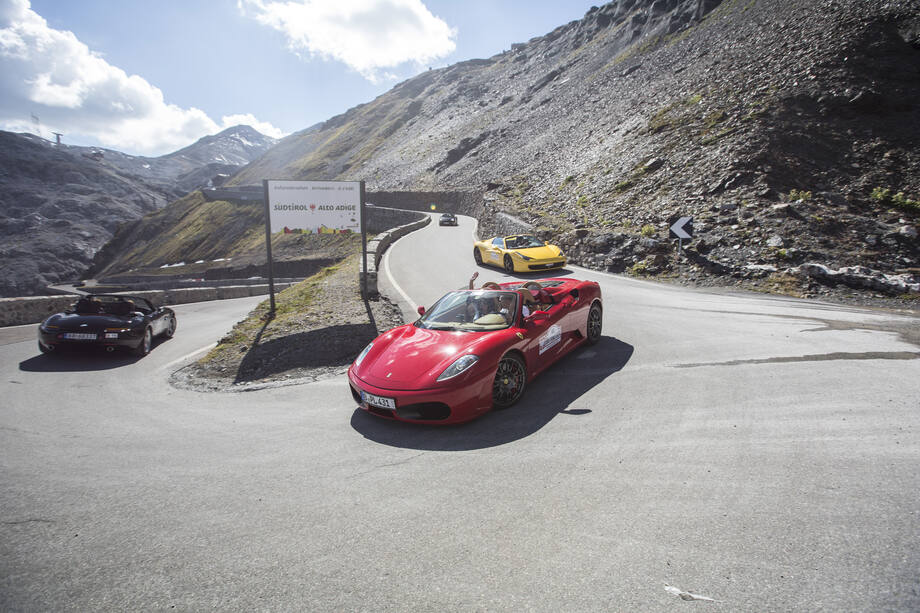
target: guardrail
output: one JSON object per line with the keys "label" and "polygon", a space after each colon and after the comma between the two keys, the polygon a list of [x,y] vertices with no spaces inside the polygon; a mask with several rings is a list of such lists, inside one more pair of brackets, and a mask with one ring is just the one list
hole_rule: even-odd
{"label": "guardrail", "polygon": [[[127,295],[134,295],[146,298],[156,305],[167,305],[265,295],[270,291],[267,284],[198,288],[181,288],[165,290],[150,290],[127,292],[118,292]],[[78,299],[79,295],[71,295],[0,298],[0,327],[38,323],[51,314],[65,310]],[[275,283],[276,293],[281,291],[294,283]]]}
{"label": "guardrail", "polygon": [[425,226],[431,222],[431,216],[425,213],[423,218],[411,223],[391,229],[378,235],[367,244],[367,271],[360,270],[361,264],[359,262],[359,282],[366,282],[367,298],[374,299],[379,298],[378,284],[378,267],[383,254],[388,247],[396,240],[409,233]]}

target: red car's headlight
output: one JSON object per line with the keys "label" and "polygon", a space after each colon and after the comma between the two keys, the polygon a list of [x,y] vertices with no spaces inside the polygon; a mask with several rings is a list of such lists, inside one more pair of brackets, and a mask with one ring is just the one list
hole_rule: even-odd
{"label": "red car's headlight", "polygon": [[440,382],[454,377],[464,372],[474,365],[478,361],[478,357],[471,354],[467,354],[454,361],[436,380]]}

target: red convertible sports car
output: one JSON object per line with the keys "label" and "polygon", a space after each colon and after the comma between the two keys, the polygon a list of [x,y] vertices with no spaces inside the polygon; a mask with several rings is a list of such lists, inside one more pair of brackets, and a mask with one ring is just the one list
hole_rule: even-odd
{"label": "red convertible sports car", "polygon": [[583,343],[594,344],[600,339],[602,328],[602,300],[598,283],[567,278],[554,278],[524,283],[518,281],[501,284],[498,289],[453,291],[445,295],[428,310],[420,306],[421,317],[413,323],[394,328],[378,337],[362,351],[348,370],[352,395],[361,408],[377,416],[403,421],[433,424],[448,424],[469,421],[491,409],[511,406],[521,397],[528,382],[559,359]]}

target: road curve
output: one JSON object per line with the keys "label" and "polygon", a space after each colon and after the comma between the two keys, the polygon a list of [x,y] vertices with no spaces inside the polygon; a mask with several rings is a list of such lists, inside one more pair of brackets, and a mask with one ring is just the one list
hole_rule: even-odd
{"label": "road curve", "polygon": [[[598,611],[613,610],[669,611],[699,605],[709,611],[904,611],[920,609],[920,528],[916,493],[920,488],[920,322],[917,317],[767,296],[696,291],[571,268],[563,273],[598,280],[604,289],[604,338],[596,346],[578,351],[536,379],[518,405],[457,428],[432,429],[379,421],[355,409],[343,377],[312,384],[232,394],[207,394],[170,388],[167,373],[216,340],[257,303],[257,299],[178,305],[180,331],[142,360],[97,358],[69,362],[40,357],[27,328],[0,330],[0,609],[21,611],[154,610]],[[382,287],[406,308],[431,303],[445,290],[465,285],[472,271],[472,220],[462,217],[459,228],[431,225],[396,242],[385,256]],[[504,277],[499,269],[479,268],[481,282]]]}

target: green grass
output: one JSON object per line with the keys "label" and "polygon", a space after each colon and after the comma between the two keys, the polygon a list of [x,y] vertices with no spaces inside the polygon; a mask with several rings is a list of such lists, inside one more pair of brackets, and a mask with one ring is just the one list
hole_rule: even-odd
{"label": "green grass", "polygon": [[324,269],[307,279],[275,295],[276,308],[274,317],[270,317],[270,302],[266,299],[254,309],[247,318],[236,324],[200,362],[204,364],[228,355],[233,355],[245,352],[255,344],[272,337],[285,334],[290,325],[318,306],[317,300],[322,294],[324,280],[333,274],[343,266],[352,265],[357,269],[356,255],[352,255],[341,263]]}
{"label": "green grass", "polygon": [[800,200],[805,201],[809,201],[814,197],[811,191],[793,189],[788,193],[787,197],[789,201],[796,201]]}
{"label": "green grass", "polygon": [[909,213],[920,214],[920,202],[907,197],[903,192],[899,192],[892,194],[892,190],[888,188],[875,187],[870,195],[870,199],[882,205],[896,208]]}
{"label": "green grass", "polygon": [[648,263],[644,261],[639,261],[634,264],[629,270],[629,274],[633,276],[646,276],[648,273]]}

